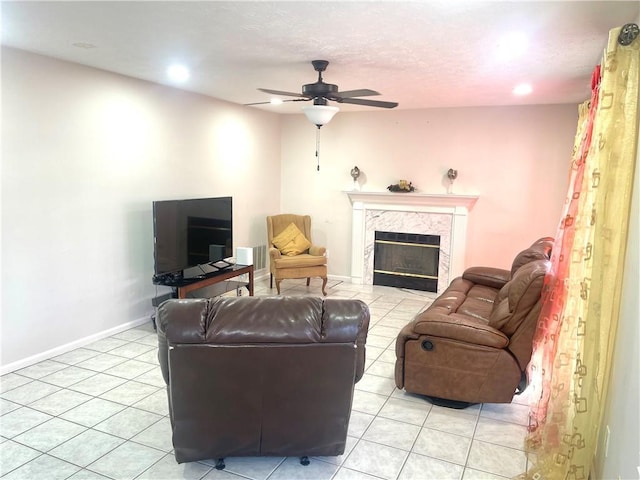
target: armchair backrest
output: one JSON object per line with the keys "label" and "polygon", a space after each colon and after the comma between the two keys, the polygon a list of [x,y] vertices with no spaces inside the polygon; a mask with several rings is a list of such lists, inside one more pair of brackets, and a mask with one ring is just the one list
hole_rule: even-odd
{"label": "armchair backrest", "polygon": [[168,300],[159,307],[158,320],[159,362],[167,386],[176,460],[182,462],[229,456],[277,455],[286,456],[336,455],[343,453],[353,397],[354,383],[360,379],[364,370],[366,337],[369,323],[369,308],[360,300],[326,299],[311,297],[219,297],[210,299]]}
{"label": "armchair backrest", "polygon": [[269,246],[272,246],[272,239],[282,232],[289,224],[294,223],[298,229],[302,232],[307,239],[312,243],[311,232],[311,218],[309,215],[281,214],[279,215],[267,216],[267,230]]}

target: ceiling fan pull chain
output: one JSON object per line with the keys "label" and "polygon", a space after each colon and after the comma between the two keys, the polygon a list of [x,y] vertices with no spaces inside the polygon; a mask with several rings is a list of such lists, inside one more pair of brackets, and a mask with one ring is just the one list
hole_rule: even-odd
{"label": "ceiling fan pull chain", "polygon": [[317,126],[316,135],[316,151],[317,167],[317,171],[321,170],[320,169],[320,164],[319,166],[320,158],[320,126]]}

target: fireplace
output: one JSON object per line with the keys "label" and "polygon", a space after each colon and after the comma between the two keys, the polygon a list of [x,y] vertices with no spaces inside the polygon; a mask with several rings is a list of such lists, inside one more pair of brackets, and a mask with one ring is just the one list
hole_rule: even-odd
{"label": "fireplace", "polygon": [[375,231],[373,284],[433,292],[437,292],[440,249],[440,235],[430,235]]}
{"label": "fireplace", "polygon": [[440,236],[437,277],[437,292],[442,292],[453,278],[462,274],[465,266],[467,220],[470,210],[478,199],[478,196],[449,194],[441,195],[431,194],[351,191],[345,191],[352,204],[352,231],[351,282],[359,284],[374,285],[374,265],[375,231]]}

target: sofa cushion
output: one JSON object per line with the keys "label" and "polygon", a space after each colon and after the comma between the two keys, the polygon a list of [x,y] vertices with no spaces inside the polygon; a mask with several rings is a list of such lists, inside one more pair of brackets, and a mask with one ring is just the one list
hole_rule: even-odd
{"label": "sofa cushion", "polygon": [[[455,278],[447,289],[437,298],[425,312],[432,312],[442,315],[450,315],[455,313],[482,320],[486,325],[494,305],[494,300],[498,292],[496,288],[489,287],[484,285],[477,284],[462,277]],[[419,313],[418,318],[423,315]]]}
{"label": "sofa cushion", "polygon": [[504,334],[497,330],[488,326],[485,321],[466,315],[456,314],[444,315],[431,313],[421,320],[416,320],[413,327],[413,331],[418,334],[451,339],[472,344],[481,345],[496,348],[504,348],[508,345],[509,340]]}
{"label": "sofa cushion", "polygon": [[283,255],[292,256],[298,255],[309,249],[311,243],[292,221],[282,232],[273,238],[272,242],[280,251]]}
{"label": "sofa cushion", "polygon": [[[486,295],[487,292],[477,286],[475,286],[462,304],[461,304],[456,313],[481,320],[486,324],[488,321],[493,308],[493,299],[490,295]],[[492,292],[494,298],[497,292]]]}
{"label": "sofa cushion", "polygon": [[504,286],[499,295],[500,301],[495,306],[490,315],[488,325],[501,331],[509,337],[515,332],[532,309],[540,300],[545,276],[550,266],[548,260],[537,260],[528,263],[519,268],[513,278]]}
{"label": "sofa cushion", "polygon": [[515,258],[512,264],[511,273],[511,277],[513,277],[518,269],[529,262],[537,260],[546,260],[550,259],[554,239],[551,237],[542,237],[531,245],[530,247],[520,252]]}
{"label": "sofa cushion", "polygon": [[459,307],[465,300],[469,291],[473,287],[474,283],[459,277],[458,277],[452,281],[448,288],[431,304],[425,312],[418,314],[418,318],[425,313],[431,311],[446,315],[447,314],[457,311]]}
{"label": "sofa cushion", "polygon": [[287,268],[300,268],[324,265],[327,263],[327,257],[323,256],[318,256],[306,254],[301,254],[294,256],[283,256],[274,260],[274,264],[278,269]]}

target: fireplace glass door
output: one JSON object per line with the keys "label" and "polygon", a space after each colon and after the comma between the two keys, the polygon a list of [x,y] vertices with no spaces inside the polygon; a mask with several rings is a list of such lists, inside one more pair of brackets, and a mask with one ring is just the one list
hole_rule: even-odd
{"label": "fireplace glass door", "polygon": [[373,284],[433,292],[437,292],[439,259],[440,251],[440,236],[376,231],[375,235],[374,256],[374,267]]}

